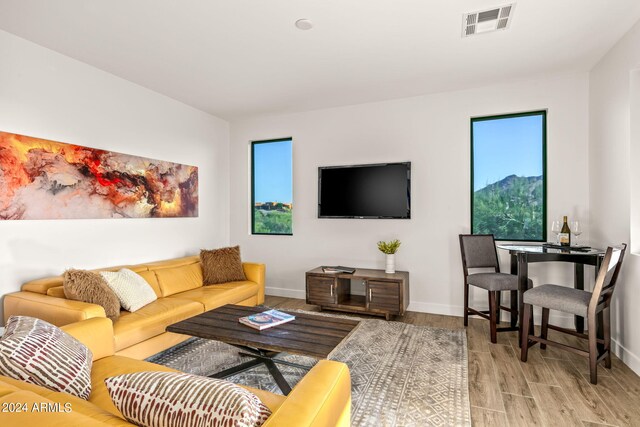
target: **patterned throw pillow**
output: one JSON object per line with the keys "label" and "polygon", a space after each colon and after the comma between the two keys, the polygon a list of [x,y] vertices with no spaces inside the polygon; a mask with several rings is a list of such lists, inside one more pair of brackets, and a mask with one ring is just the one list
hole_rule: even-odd
{"label": "patterned throw pillow", "polygon": [[242,281],[246,280],[240,256],[240,246],[229,247],[212,250],[201,250],[200,254],[200,258],[203,270],[203,280],[205,285],[224,283],[234,281]]}
{"label": "patterned throw pillow", "polygon": [[165,372],[139,372],[107,378],[105,383],[114,404],[129,422],[140,426],[153,427],[194,426],[209,426],[250,427],[262,425],[271,414],[270,410],[252,393],[234,384],[223,380],[181,373]]}
{"label": "patterned throw pillow", "polygon": [[91,392],[91,379],[90,375],[93,356],[91,351],[80,342],[54,325],[39,319],[23,316],[11,316],[7,322],[4,335],[0,339],[0,374],[15,379],[42,386],[55,391],[68,393],[86,400]]}
{"label": "patterned throw pillow", "polygon": [[99,305],[103,307],[107,317],[114,321],[118,319],[120,315],[120,302],[117,296],[109,287],[104,279],[101,275],[91,271],[70,269],[66,271],[63,276],[63,289],[65,294],[68,299],[76,300]]}
{"label": "patterned throw pillow", "polygon": [[134,312],[146,305],[156,300],[157,296],[149,284],[139,275],[128,269],[122,269],[117,272],[104,271],[99,273],[105,280],[108,286],[111,288],[118,298],[122,307],[129,312]]}

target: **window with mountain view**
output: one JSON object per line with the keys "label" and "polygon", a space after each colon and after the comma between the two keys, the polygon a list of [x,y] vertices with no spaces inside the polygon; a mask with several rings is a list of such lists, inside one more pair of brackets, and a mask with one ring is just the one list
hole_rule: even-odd
{"label": "window with mountain view", "polygon": [[546,110],[526,113],[476,118],[471,119],[471,144],[472,156],[471,187],[472,191],[471,204],[471,226],[473,234],[494,234],[497,240],[528,241],[546,241]]}
{"label": "window with mountain view", "polygon": [[252,191],[251,211],[252,225],[252,234],[283,235],[292,235],[292,138],[276,139],[278,140],[256,141],[251,143]]}

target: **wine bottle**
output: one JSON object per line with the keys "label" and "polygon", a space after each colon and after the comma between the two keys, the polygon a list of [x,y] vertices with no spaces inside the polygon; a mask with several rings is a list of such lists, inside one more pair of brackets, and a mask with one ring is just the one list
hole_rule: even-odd
{"label": "wine bottle", "polygon": [[559,241],[561,246],[570,246],[571,242],[571,234],[570,229],[568,225],[567,216],[563,216],[563,225],[560,232],[558,236],[559,237]]}

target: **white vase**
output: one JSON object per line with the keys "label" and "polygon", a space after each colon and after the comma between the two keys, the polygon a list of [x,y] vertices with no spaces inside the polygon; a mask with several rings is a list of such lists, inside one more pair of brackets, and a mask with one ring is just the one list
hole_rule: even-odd
{"label": "white vase", "polygon": [[386,266],[385,273],[395,273],[395,254],[386,254]]}

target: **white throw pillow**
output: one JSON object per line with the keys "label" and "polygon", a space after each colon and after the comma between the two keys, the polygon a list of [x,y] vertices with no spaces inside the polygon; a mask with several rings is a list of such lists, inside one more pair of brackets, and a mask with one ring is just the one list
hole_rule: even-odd
{"label": "white throw pillow", "polygon": [[157,299],[157,296],[149,284],[139,275],[128,269],[122,269],[117,272],[112,272],[104,271],[100,273],[104,278],[108,285],[114,292],[117,296],[122,307],[129,312],[134,312]]}

